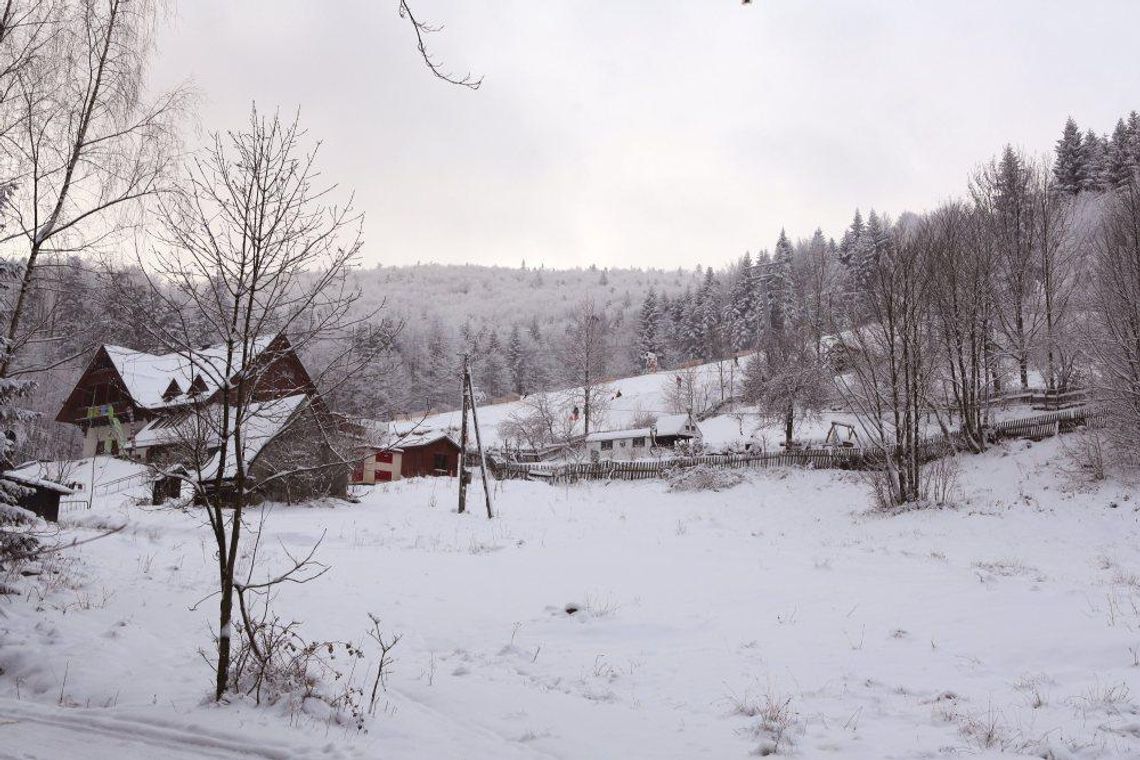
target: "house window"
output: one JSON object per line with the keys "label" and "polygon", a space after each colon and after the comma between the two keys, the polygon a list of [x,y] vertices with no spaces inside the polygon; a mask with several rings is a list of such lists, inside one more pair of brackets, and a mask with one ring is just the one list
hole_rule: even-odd
{"label": "house window", "polygon": [[440,453],[436,453],[434,456],[434,469],[440,471],[448,471],[448,463],[446,454]]}
{"label": "house window", "polygon": [[622,440],[623,441],[619,441],[619,447],[624,448],[626,445],[626,441]]}
{"label": "house window", "polygon": [[600,443],[601,450],[612,450],[613,446],[613,440],[602,440]]}
{"label": "house window", "polygon": [[393,454],[389,450],[384,452],[378,452],[375,456],[375,461],[379,463],[392,463],[393,459]]}
{"label": "house window", "polygon": [[632,447],[637,448],[641,447],[641,448],[645,447],[645,439],[646,438],[642,437],[632,439]]}

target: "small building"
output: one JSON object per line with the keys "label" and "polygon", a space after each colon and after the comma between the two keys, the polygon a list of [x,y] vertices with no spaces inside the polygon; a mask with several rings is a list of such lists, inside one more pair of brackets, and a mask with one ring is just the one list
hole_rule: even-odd
{"label": "small building", "polygon": [[388,445],[362,445],[352,476],[352,482],[359,484],[372,484],[397,480],[404,478],[428,476],[457,476],[461,449],[459,444],[447,431],[417,431],[400,436],[393,435]]}
{"label": "small building", "polygon": [[657,457],[673,451],[678,444],[702,439],[700,429],[689,414],[662,416],[650,427],[592,433],[586,437],[586,447],[591,461],[627,461]]}
{"label": "small building", "polygon": [[21,487],[22,492],[17,500],[18,505],[46,520],[53,522],[58,522],[60,501],[61,497],[73,494],[73,490],[55,482],[23,473],[8,471],[0,474],[0,479]]}

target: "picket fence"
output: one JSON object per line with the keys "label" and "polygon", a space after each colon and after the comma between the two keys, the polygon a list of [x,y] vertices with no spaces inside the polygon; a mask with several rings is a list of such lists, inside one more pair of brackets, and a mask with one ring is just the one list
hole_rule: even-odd
{"label": "picket fence", "polygon": [[[540,480],[552,483],[570,483],[585,480],[637,480],[661,478],[671,471],[703,465],[725,469],[794,467],[816,469],[860,470],[880,467],[883,455],[879,452],[853,448],[829,448],[770,452],[695,455],[659,460],[633,461],[605,461],[585,463],[545,464],[502,462],[493,457],[488,459],[488,466],[495,478],[502,480],[517,479]],[[993,423],[986,431],[989,442],[1010,438],[1043,439],[1099,420],[1104,413],[1089,406]],[[948,435],[932,436],[921,441],[918,447],[919,459],[925,462],[965,449],[962,434],[955,432]]]}

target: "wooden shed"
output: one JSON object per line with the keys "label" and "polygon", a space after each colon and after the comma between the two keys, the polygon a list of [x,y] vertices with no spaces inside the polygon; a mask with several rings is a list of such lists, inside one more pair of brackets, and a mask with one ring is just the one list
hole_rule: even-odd
{"label": "wooden shed", "polygon": [[71,495],[73,490],[55,482],[20,473],[6,472],[0,475],[0,479],[8,481],[24,488],[24,492],[18,500],[19,506],[34,513],[44,519],[53,522],[58,521],[61,496]]}
{"label": "wooden shed", "polygon": [[460,446],[450,434],[442,431],[428,431],[409,434],[395,438],[390,446],[372,446],[360,448],[352,476],[352,483],[372,484],[397,480],[402,478],[428,476],[457,476]]}

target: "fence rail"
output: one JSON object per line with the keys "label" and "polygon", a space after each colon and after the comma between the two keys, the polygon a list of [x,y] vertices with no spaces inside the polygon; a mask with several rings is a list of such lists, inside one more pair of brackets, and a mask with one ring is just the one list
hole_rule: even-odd
{"label": "fence rail", "polygon": [[137,485],[142,485],[150,482],[153,478],[150,472],[146,470],[144,470],[103,483],[96,485],[91,495],[96,496],[104,496],[119,493]]}
{"label": "fence rail", "polygon": [[[633,461],[612,461],[560,464],[533,464],[488,460],[488,466],[496,478],[503,480],[516,479],[539,480],[551,483],[570,483],[582,480],[637,480],[661,478],[671,471],[703,465],[729,469],[798,467],[810,469],[860,470],[880,466],[884,455],[873,450],[846,448],[829,448],[770,452],[696,455],[659,460]],[[994,423],[986,429],[987,439],[992,442],[1007,438],[1041,439],[1074,429],[1102,418],[1104,411],[1083,407]],[[967,449],[962,434],[955,432],[948,435],[931,436],[918,444],[918,456],[924,462]]]}

